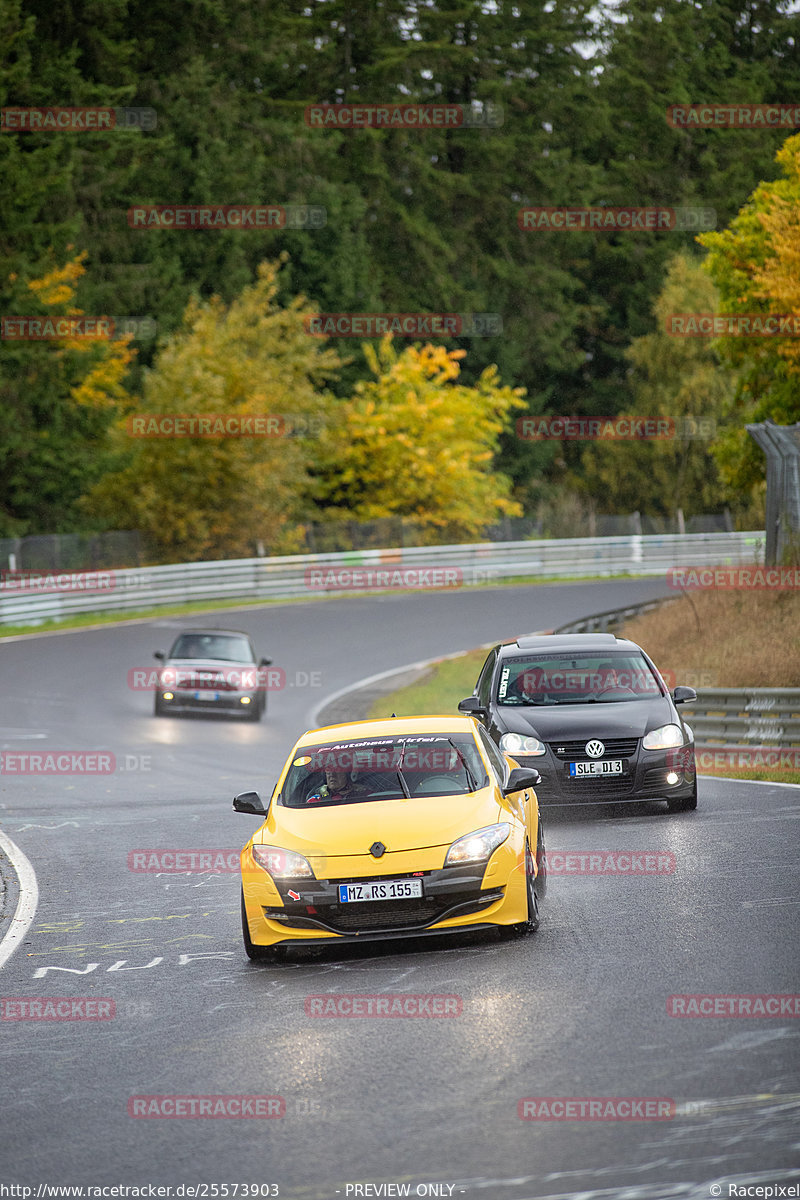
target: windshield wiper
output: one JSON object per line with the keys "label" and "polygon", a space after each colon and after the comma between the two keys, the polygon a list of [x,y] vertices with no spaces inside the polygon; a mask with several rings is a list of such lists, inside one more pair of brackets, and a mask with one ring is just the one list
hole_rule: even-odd
{"label": "windshield wiper", "polygon": [[470,792],[478,791],[478,784],[465,758],[458,749],[452,739],[448,738],[447,740],[464,766],[470,786]]}
{"label": "windshield wiper", "polygon": [[407,742],[402,743],[402,749],[399,761],[397,767],[397,773],[405,798],[410,799],[411,795],[406,781],[402,773],[402,764]]}

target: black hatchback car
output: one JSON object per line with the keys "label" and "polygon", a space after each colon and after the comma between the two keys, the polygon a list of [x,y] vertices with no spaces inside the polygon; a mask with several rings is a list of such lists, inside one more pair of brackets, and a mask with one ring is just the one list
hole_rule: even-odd
{"label": "black hatchback car", "polygon": [[522,766],[536,768],[542,777],[536,793],[541,804],[570,804],[656,800],[666,800],[670,813],[697,808],[697,782],[693,733],[677,707],[698,698],[693,688],[678,686],[671,694],[653,662],[637,644],[608,634],[577,634],[573,635],[533,635],[495,646],[488,654],[472,696],[460,701],[459,710],[477,717],[500,748]]}

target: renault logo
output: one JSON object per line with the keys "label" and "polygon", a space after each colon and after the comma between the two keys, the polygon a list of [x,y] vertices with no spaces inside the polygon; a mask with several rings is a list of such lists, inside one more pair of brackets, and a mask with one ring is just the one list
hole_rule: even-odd
{"label": "renault logo", "polygon": [[585,751],[588,756],[592,758],[600,758],[605,752],[605,745],[599,740],[591,740],[585,744]]}
{"label": "renault logo", "polygon": [[376,841],[370,848],[370,854],[376,858],[380,858],[385,853],[386,847],[382,842]]}

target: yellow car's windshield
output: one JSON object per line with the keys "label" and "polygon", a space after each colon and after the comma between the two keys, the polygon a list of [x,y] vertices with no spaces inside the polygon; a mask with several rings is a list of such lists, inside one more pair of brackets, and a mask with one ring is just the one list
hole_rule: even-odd
{"label": "yellow car's windshield", "polygon": [[462,732],[451,735],[412,735],[326,743],[298,750],[285,779],[279,803],[293,808],[421,797],[451,796],[473,792],[487,783],[486,771],[473,737]]}

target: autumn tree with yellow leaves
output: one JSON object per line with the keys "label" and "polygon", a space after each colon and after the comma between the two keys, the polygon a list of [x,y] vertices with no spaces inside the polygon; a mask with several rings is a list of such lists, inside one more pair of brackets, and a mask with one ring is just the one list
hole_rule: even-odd
{"label": "autumn tree with yellow leaves", "polygon": [[[141,530],[161,562],[254,556],[260,542],[268,553],[293,550],[292,531],[309,510],[310,472],[316,456],[316,439],[330,419],[335,400],[324,388],[341,366],[338,355],[305,332],[304,319],[314,311],[301,296],[280,307],[275,301],[284,257],[260,265],[257,278],[228,306],[216,296],[206,303],[189,302],[181,329],[162,346],[151,369],[145,373],[142,398],[119,415],[116,440],[125,465],[104,478],[87,497],[85,509],[111,527]],[[199,418],[210,421],[205,434]]]}
{"label": "autumn tree with yellow leaves", "polygon": [[[800,324],[800,134],[789,138],[775,157],[783,169],[783,178],[759,186],[725,231],[702,234],[697,240],[711,251],[705,264],[721,295],[721,312],[733,314],[758,313],[792,316]],[[736,426],[720,440],[716,451],[722,474],[733,487],[748,492],[764,477],[765,463],[763,453],[747,434],[743,426],[770,418],[778,424],[791,424],[800,420],[800,338],[796,336],[742,337],[725,335],[714,343],[722,356],[739,374],[739,387],[730,410]]]}
{"label": "autumn tree with yellow leaves", "polygon": [[464,351],[429,345],[408,347],[399,353],[388,337],[376,348],[366,343],[364,352],[375,379],[356,383],[354,397],[342,405],[338,418],[322,439],[318,498],[328,518],[351,518],[364,521],[387,517],[410,517],[423,531],[423,539],[432,542],[467,540],[480,535],[483,528],[503,515],[519,515],[522,509],[510,496],[510,480],[492,469],[500,437],[515,409],[524,408],[523,389],[500,385],[496,366],[486,368],[472,387],[457,382]]}

